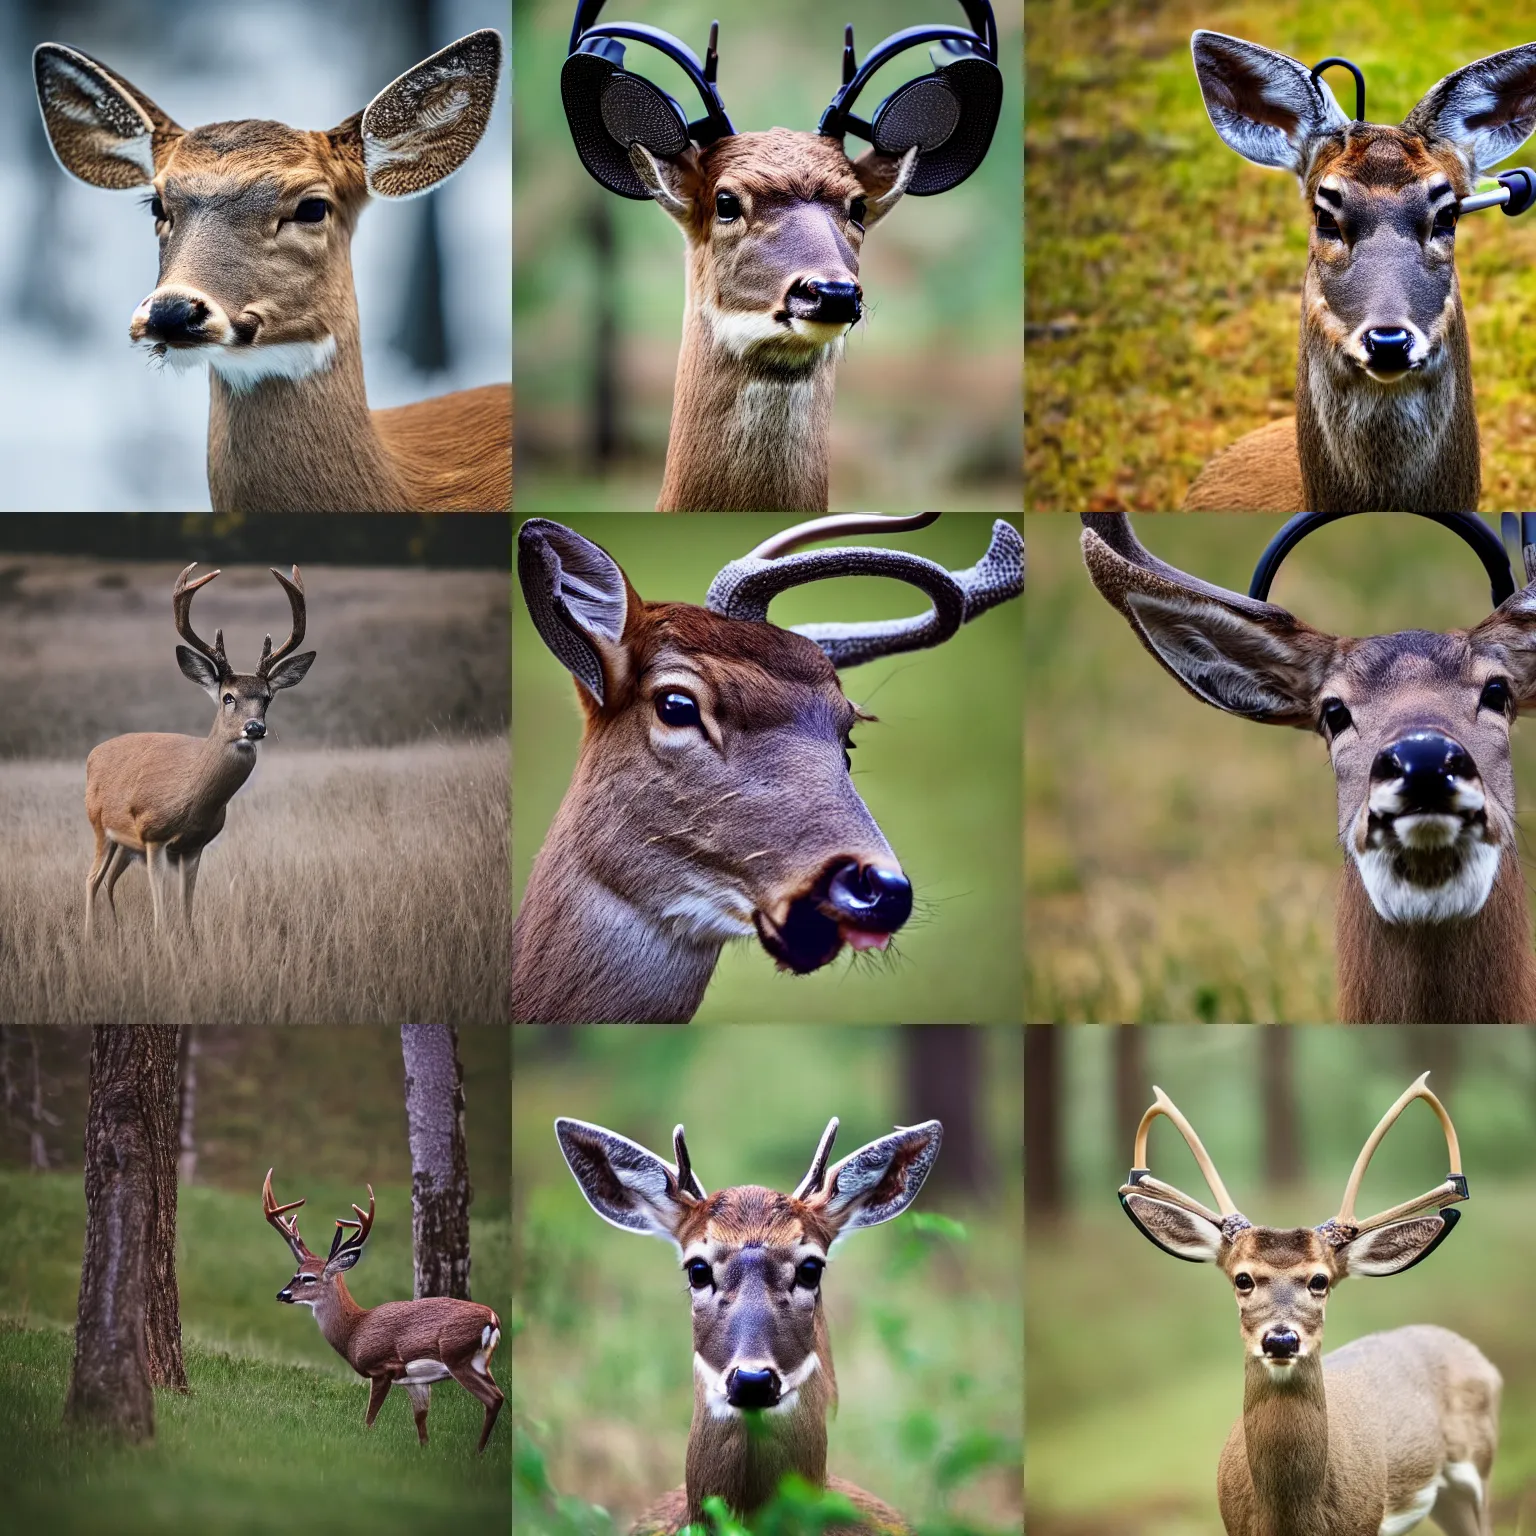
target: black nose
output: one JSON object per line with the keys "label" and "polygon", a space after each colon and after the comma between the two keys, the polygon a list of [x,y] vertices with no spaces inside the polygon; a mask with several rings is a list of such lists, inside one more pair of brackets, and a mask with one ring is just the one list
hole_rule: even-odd
{"label": "black nose", "polygon": [[1450,806],[1456,790],[1456,781],[1477,778],[1476,766],[1469,754],[1455,741],[1437,732],[1415,732],[1391,744],[1378,754],[1372,765],[1372,779],[1378,781],[1401,781],[1401,792],[1406,810],[1422,810]]}
{"label": "black nose", "polygon": [[151,340],[175,345],[192,343],[202,339],[201,328],[209,313],[207,306],[200,301],[181,295],[172,294],[155,299],[151,306],[145,329],[145,336]]}
{"label": "black nose", "polygon": [[806,279],[793,283],[788,294],[788,312],[797,318],[830,324],[850,324],[858,320],[861,314],[861,289],[853,282]]}
{"label": "black nose", "polygon": [[285,1288],[278,1292],[276,1296],[277,1300],[291,1303],[293,1299],[291,1289]]}
{"label": "black nose", "polygon": [[1271,1330],[1263,1336],[1261,1347],[1266,1357],[1281,1360],[1293,1359],[1300,1350],[1300,1340],[1295,1331],[1290,1329]]}
{"label": "black nose", "polygon": [[726,1377],[727,1399],[732,1406],[740,1408],[760,1409],[774,1407],[779,1401],[781,1389],[778,1374],[771,1369],[747,1370],[737,1368],[730,1371]]}
{"label": "black nose", "polygon": [[912,889],[910,883],[899,870],[849,861],[833,874],[828,886],[827,903],[840,915],[856,926],[874,932],[891,933],[900,928],[910,916],[912,905]]}
{"label": "black nose", "polygon": [[257,740],[263,739],[267,731],[263,721],[252,719],[245,722],[243,729],[247,738]]}
{"label": "black nose", "polygon": [[1380,372],[1393,373],[1406,371],[1410,365],[1411,336],[1407,330],[1400,328],[1368,330],[1364,338],[1366,353],[1372,367]]}

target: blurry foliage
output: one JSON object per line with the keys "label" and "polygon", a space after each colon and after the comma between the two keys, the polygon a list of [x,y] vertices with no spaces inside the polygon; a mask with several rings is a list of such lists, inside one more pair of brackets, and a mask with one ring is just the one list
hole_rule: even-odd
{"label": "blurry foliage", "polygon": [[[835,1160],[899,1120],[899,1030],[802,1028],[634,1029],[619,1026],[569,1030],[513,1029],[514,1307],[515,1523],[539,1536],[609,1536],[682,1478],[692,1394],[686,1313],[673,1263],[658,1243],[624,1245],[590,1210],[562,1160],[551,1126],[557,1114],[588,1119],[666,1153],[672,1124],[684,1121],[695,1166],[709,1190],[750,1182],[788,1190],[800,1179],[828,1116],[843,1120]],[[1016,1029],[986,1030],[981,1096],[983,1135],[1004,1178],[997,1199],[985,1205],[935,1209],[942,1199],[926,1188],[912,1212],[840,1245],[827,1276],[825,1302],[840,1386],[840,1412],[830,1424],[829,1469],[895,1505],[924,1536],[991,1536],[1020,1528],[1021,1392],[1020,1042]],[[831,1512],[818,1496],[790,1489],[754,1525],[754,1536],[819,1531]]]}
{"label": "blurry foliage", "polygon": [[[518,406],[518,508],[525,513],[652,508],[659,493],[683,311],[684,262],[678,229],[656,206],[614,198],[588,176],[576,155],[560,102],[559,80],[575,8],[570,0],[531,0],[515,9],[514,50],[517,57],[514,256]],[[1019,503],[1021,268],[1020,10],[1018,0],[995,0],[1005,81],[1001,118],[986,160],[967,182],[940,197],[908,198],[870,235],[860,263],[868,310],[839,369],[832,433],[831,507],[1014,509]],[[733,122],[743,132],[782,126],[811,132],[838,87],[842,23],[853,22],[860,59],[889,33],[918,23],[963,23],[954,0],[856,0],[832,10],[815,0],[705,7],[692,0],[645,0],[605,13],[604,20],[630,19],[671,31],[702,56],[710,19],[720,20],[720,88]],[[597,309],[606,301],[616,310],[625,455],[605,479],[590,464],[588,407]],[[630,44],[627,63],[668,90],[692,117],[699,111],[698,94],[656,50]],[[605,198],[617,248],[617,291],[599,295],[592,208]],[[876,76],[858,103],[869,114],[903,80],[930,70],[927,50],[918,47]]]}
{"label": "blurry foliage", "polygon": [[[1077,517],[1043,513],[1026,519],[1031,581],[1025,598],[1026,1014],[1030,1021],[1325,1022],[1334,1015],[1333,904],[1341,864],[1334,783],[1325,747],[1312,732],[1264,726],[1224,714],[1187,694],[1144,649],[1122,617],[1095,591],[1082,564]],[[1316,532],[1289,554],[1271,598],[1317,628],[1345,636],[1471,626],[1490,611],[1488,582],[1475,556],[1454,535],[1419,518],[1381,514],[1350,518]],[[1135,533],[1154,554],[1205,580],[1245,593],[1256,558],[1284,519],[1271,515],[1171,514],[1134,518]],[[1536,803],[1536,767],[1521,725],[1512,734],[1518,804]]]}
{"label": "blurry foliage", "polygon": [[[1136,1125],[1113,1123],[1112,1029],[1077,1029],[1064,1033],[1067,1146],[1073,1216],[1057,1225],[1031,1224],[1028,1257],[1029,1536],[1222,1536],[1215,1494],[1216,1465],[1228,1432],[1241,1413],[1244,1367],[1230,1288],[1216,1272],[1171,1260],[1145,1240],[1116,1209],[1116,1192],[1129,1167]],[[1329,1352],[1370,1331],[1431,1322],[1458,1331],[1483,1350],[1505,1377],[1500,1440],[1492,1481],[1496,1536],[1518,1536],[1536,1521],[1536,1343],[1529,1326],[1530,1277],[1536,1254],[1536,1034],[1487,1025],[1452,1032],[1455,1072],[1430,1078],[1454,1117],[1472,1197],[1452,1238],[1413,1270],[1381,1280],[1353,1279],[1330,1301],[1325,1339]],[[1314,1225],[1334,1213],[1354,1158],[1380,1116],[1447,1037],[1427,1029],[1297,1029],[1293,1045],[1305,1168],[1295,1188],[1271,1189],[1261,1181],[1264,1083],[1256,1029],[1168,1027],[1147,1032],[1147,1071],[1188,1115],[1243,1212],[1256,1223]],[[1361,1210],[1380,1209],[1435,1185],[1445,1174],[1445,1140],[1427,1108],[1411,1107],[1375,1155],[1361,1197]],[[1154,1131],[1150,1156],[1159,1177],[1201,1198],[1205,1190],[1192,1156],[1171,1126]]]}
{"label": "blurry foliage", "polygon": [[[808,978],[780,973],[755,941],[728,944],[695,1021],[1007,1022],[1020,1018],[1018,943],[1020,920],[1021,603],[1009,603],[985,615],[934,650],[899,655],[845,671],[842,685],[850,698],[879,717],[855,732],[854,782],[915,887],[915,914],[885,954],[845,956]],[[570,781],[581,736],[581,714],[570,675],[541,642],[518,589],[513,598],[514,905],[520,901],[536,854]],[[717,570],[789,523],[784,517],[731,515],[672,518],[615,515],[568,518],[571,526],[609,551],[645,600],[701,602]],[[847,577],[791,590],[774,602],[772,621],[783,626],[832,618],[848,621],[913,613],[923,600],[904,583]],[[957,514],[913,534],[881,536],[880,545],[908,550],[955,569],[972,566],[986,549],[992,518]]]}
{"label": "blurry foliage", "polygon": [[[1343,53],[1363,68],[1371,119],[1397,123],[1435,82],[1456,68],[1524,41],[1528,30],[1514,9],[1488,4],[1382,6],[1367,0],[1171,0],[1155,5],[1116,0],[1026,0],[1026,466],[1029,507],[1042,510],[1156,509],[1177,506],[1207,458],[1243,434],[1293,410],[1298,318],[1309,227],[1293,175],[1248,164],[1218,139],[1206,116],[1188,48],[1193,27],[1238,35],[1306,61]],[[1531,401],[1536,354],[1536,219],[1470,216],[1458,238],[1458,269],[1472,344],[1482,442],[1484,508],[1527,509],[1536,501],[1536,410]]]}

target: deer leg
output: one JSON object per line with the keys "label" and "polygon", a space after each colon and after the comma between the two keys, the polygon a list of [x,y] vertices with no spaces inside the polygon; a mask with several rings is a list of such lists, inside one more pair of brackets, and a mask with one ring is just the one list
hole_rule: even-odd
{"label": "deer leg", "polygon": [[115,845],[108,841],[102,828],[98,826],[93,828],[95,835],[95,854],[87,880],[85,923],[85,933],[87,941],[91,940],[93,925],[93,910],[96,893],[112,860]]}
{"label": "deer leg", "polygon": [[192,907],[201,855],[201,850],[181,856],[180,866],[182,877],[181,889],[182,893],[182,910],[185,926],[190,932],[192,925]]}
{"label": "deer leg", "polygon": [[488,1366],[482,1372],[469,1363],[459,1366],[451,1365],[444,1361],[454,1378],[485,1405],[486,1410],[482,1431],[476,1453],[483,1453],[504,1399],[503,1395],[492,1378]]}
{"label": "deer leg", "polygon": [[371,1428],[389,1392],[392,1382],[388,1376],[377,1376],[370,1379],[370,1397],[364,1427]]}
{"label": "deer leg", "polygon": [[424,1446],[428,1443],[427,1420],[430,1401],[430,1384],[407,1381],[406,1388],[411,1400],[414,1417],[420,1444]]}
{"label": "deer leg", "polygon": [[161,893],[157,875],[157,857],[163,846],[145,840],[144,849],[152,902],[154,931],[158,933],[161,927]]}
{"label": "deer leg", "polygon": [[115,910],[114,889],[117,882],[130,866],[133,861],[133,853],[121,844],[112,843],[109,849],[109,867],[106,874],[105,893],[108,906],[112,915],[114,930],[119,926]]}

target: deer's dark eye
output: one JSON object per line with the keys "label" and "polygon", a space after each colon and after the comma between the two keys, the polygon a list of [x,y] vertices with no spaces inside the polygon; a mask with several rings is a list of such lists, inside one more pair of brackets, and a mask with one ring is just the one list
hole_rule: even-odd
{"label": "deer's dark eye", "polygon": [[698,705],[692,697],[680,691],[670,691],[657,696],[655,703],[656,714],[663,723],[676,727],[699,727],[701,723]]}
{"label": "deer's dark eye", "polygon": [[822,1260],[815,1258],[807,1258],[798,1265],[795,1276],[796,1284],[805,1289],[815,1289],[819,1282],[825,1266]]}
{"label": "deer's dark eye", "polygon": [[1329,1286],[1329,1279],[1327,1275],[1322,1273],[1317,1273],[1312,1276],[1309,1282],[1309,1290],[1315,1295],[1320,1296],[1327,1293]]}
{"label": "deer's dark eye", "polygon": [[715,210],[718,218],[723,222],[731,222],[741,217],[743,210],[739,199],[733,192],[719,191],[715,198]]}
{"label": "deer's dark eye", "polygon": [[1329,240],[1343,240],[1342,232],[1334,216],[1325,208],[1318,206],[1315,210],[1317,232],[1321,238]]}
{"label": "deer's dark eye", "polygon": [[313,1275],[305,1275],[302,1281],[306,1284],[310,1284],[317,1283],[317,1277]]}
{"label": "deer's dark eye", "polygon": [[701,1289],[712,1284],[712,1270],[709,1263],[701,1259],[696,1259],[689,1262],[686,1269],[690,1285],[695,1290]]}
{"label": "deer's dark eye", "polygon": [[867,209],[866,199],[862,197],[856,197],[851,202],[849,210],[849,221],[862,228],[865,221]]}
{"label": "deer's dark eye", "polygon": [[226,705],[233,705],[236,701],[235,696],[227,692],[223,697],[223,703]]}
{"label": "deer's dark eye", "polygon": [[166,216],[164,205],[159,195],[155,194],[151,197],[149,205],[153,218],[157,221],[163,221]]}
{"label": "deer's dark eye", "polygon": [[1437,213],[1434,220],[1433,231],[1434,235],[1449,235],[1454,236],[1456,230],[1458,218],[1458,211],[1455,203],[1444,205]]}
{"label": "deer's dark eye", "polygon": [[1346,706],[1339,699],[1328,699],[1323,704],[1321,714],[1321,724],[1329,740],[1334,739],[1353,724],[1352,715]]}
{"label": "deer's dark eye", "polygon": [[294,210],[293,219],[298,222],[318,223],[324,220],[328,211],[328,203],[323,198],[307,198],[299,202]]}
{"label": "deer's dark eye", "polygon": [[1246,1272],[1239,1272],[1234,1278],[1234,1285],[1238,1292],[1245,1295],[1251,1293],[1254,1288],[1254,1281],[1251,1275]]}
{"label": "deer's dark eye", "polygon": [[1511,692],[1509,682],[1501,677],[1493,677],[1484,685],[1479,701],[1479,707],[1501,713],[1507,713],[1511,703]]}

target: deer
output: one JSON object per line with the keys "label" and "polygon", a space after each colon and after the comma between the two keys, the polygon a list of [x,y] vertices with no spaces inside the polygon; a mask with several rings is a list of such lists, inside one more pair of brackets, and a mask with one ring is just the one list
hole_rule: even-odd
{"label": "deer", "polygon": [[[1155,558],[1137,540],[1123,514],[1083,514],[1082,550],[1091,580],[1155,659],[1195,698],[1242,719],[1317,732],[1327,748],[1336,779],[1339,840],[1346,856],[1335,916],[1339,1017],[1348,1022],[1415,1023],[1528,1022],[1536,1020],[1536,960],[1518,846],[1510,731],[1519,711],[1536,701],[1536,531],[1523,546],[1527,586],[1517,591],[1505,565],[1507,594],[1479,625],[1443,634],[1414,630],[1359,639],[1324,634],[1277,605],[1211,585]],[[1466,517],[1498,548],[1497,538],[1473,513]]]}
{"label": "deer", "polygon": [[[545,644],[574,677],[585,725],[572,781],[536,859],[513,928],[513,1017],[518,1023],[687,1022],[697,1010],[726,941],[755,937],[780,970],[806,976],[843,953],[886,949],[912,912],[913,886],[850,778],[853,727],[871,719],[843,694],[837,669],[942,643],[979,615],[1023,590],[1023,543],[1014,527],[998,519],[984,558],[960,573],[899,550],[846,548],[793,552],[818,539],[925,526],[937,515],[844,514],[811,521],[776,534],[716,576],[704,605],[643,601],[607,551],[560,524],[530,518],[518,532],[518,576],[532,618]],[[766,620],[772,597],[800,583],[838,575],[890,576],[919,587],[934,606],[911,619],[780,628]]]}
{"label": "deer", "polygon": [[218,711],[206,738],[167,733],[132,733],[112,738],[93,748],[86,762],[85,808],[95,836],[95,854],[86,885],[85,932],[90,941],[97,893],[105,880],[107,903],[116,929],[114,886],[131,862],[144,861],[151,891],[154,932],[162,926],[162,898],[158,864],[169,864],[177,877],[182,924],[191,933],[193,900],[202,852],[224,828],[228,802],[250,777],[267,730],[265,714],[276,692],[302,682],[317,653],[297,653],[306,633],[306,599],[299,568],[293,565],[290,576],[271,570],[290,602],[291,634],[274,650],[268,634],[254,673],[236,673],[228,659],[220,628],[211,647],[190,627],[193,594],[221,574],[219,568],[190,580],[196,561],[177,576],[172,597],[175,628],[185,643],[175,648],[181,673],[206,691]]}
{"label": "deer", "polygon": [[[1474,183],[1520,146],[1536,127],[1536,42],[1501,52],[1455,70],[1430,89],[1399,126],[1364,122],[1364,78],[1357,71],[1357,121],[1347,119],[1316,70],[1271,49],[1216,32],[1197,29],[1192,38],[1194,66],[1210,121],[1223,142],[1252,164],[1292,171],[1298,178],[1311,222],[1302,294],[1294,414],[1243,436],[1208,463],[1186,493],[1185,510],[1360,511],[1476,511],[1481,489],[1480,454],[1467,323],[1455,265],[1459,213],[1496,201],[1473,193]],[[1504,212],[1524,211],[1536,193],[1536,172],[1513,172]]]}
{"label": "deer", "polygon": [[675,1536],[691,1524],[705,1526],[704,1500],[718,1496],[736,1517],[749,1521],[790,1473],[847,1497],[859,1515],[858,1523],[831,1525],[832,1534],[909,1531],[902,1517],[872,1494],[826,1472],[828,1411],[837,1406],[837,1387],[821,1287],[833,1243],[853,1231],[893,1220],[915,1200],[941,1148],[942,1124],[935,1120],[900,1128],[827,1166],[840,1121],[830,1119],[807,1173],[789,1196],[751,1184],[707,1194],[692,1167],[681,1123],[672,1132],[676,1162],[671,1166],[643,1146],[603,1127],[562,1116],[554,1124],[561,1151],[582,1194],[600,1218],[625,1231],[663,1238],[675,1245],[690,1294],[693,1335],[694,1407],[686,1458],[686,1482],[657,1501],[634,1525],[631,1536]]}
{"label": "deer", "polygon": [[[1497,1446],[1501,1374],[1472,1343],[1448,1329],[1418,1325],[1367,1335],[1326,1356],[1321,1352],[1329,1295],[1346,1278],[1397,1275],[1427,1258],[1453,1230],[1469,1195],[1452,1118],[1427,1086],[1427,1071],[1400,1096],[1375,1128],[1355,1162],[1338,1213],[1315,1229],[1255,1225],[1239,1212],[1192,1125],[1159,1087],[1136,1132],[1133,1169],[1118,1193],[1122,1209],[1145,1238],[1175,1259],[1217,1265],[1233,1288],[1244,1352],[1243,1412],[1220,1453],[1218,1507],[1228,1536],[1403,1536],[1429,1518],[1448,1536],[1492,1536],[1489,1484]],[[1446,1138],[1451,1168],[1446,1180],[1421,1196],[1364,1219],[1354,1213],[1359,1188],[1373,1153],[1399,1116],[1418,1098],[1434,1110]],[[1151,1124],[1166,1115],[1184,1137],[1216,1202],[1216,1210],[1151,1175],[1146,1148]]]}
{"label": "deer", "polygon": [[62,169],[88,185],[111,190],[143,189],[159,242],[159,279],[129,320],[129,340],[161,365],[183,370],[209,364],[208,485],[215,512],[506,511],[511,505],[512,401],[510,384],[464,390],[392,409],[371,410],[367,403],[350,247],[358,219],[370,196],[396,200],[425,194],[459,168],[483,137],[497,95],[502,58],[500,34],[486,28],[463,37],[407,71],[339,126],[319,133],[252,118],[184,130],[140,90],[100,61],[63,44],[44,42],[33,53],[36,90],[49,143]]}
{"label": "deer", "polygon": [[[813,133],[783,128],[737,133],[717,91],[718,22],[703,64],[684,43],[654,28],[596,22],[604,0],[578,0],[561,96],[577,152],[589,174],[611,193],[656,204],[681,230],[685,248],[686,297],[665,468],[658,511],[827,511],[830,433],[836,368],[867,305],[858,269],[865,237],[908,194],[928,197],[948,190],[972,174],[987,153],[1002,98],[995,19],[988,0],[961,0],[969,26],[924,26],[897,33],[857,62],[851,25],[845,29],[842,87]],[[672,98],[625,65],[625,41],[654,47],[686,74],[704,103],[704,115],[691,122]],[[866,122],[852,108],[870,78],[902,51],[930,43],[934,73],[899,87]],[[844,147],[848,133],[870,140],[870,149],[852,160]]]}
{"label": "deer", "polygon": [[273,1169],[269,1169],[261,1195],[265,1219],[284,1237],[299,1267],[275,1299],[286,1304],[310,1307],[325,1341],[371,1386],[364,1427],[371,1428],[392,1386],[403,1386],[410,1398],[420,1446],[428,1443],[427,1421],[432,1383],[452,1378],[484,1405],[485,1414],[476,1454],[483,1454],[504,1399],[491,1374],[491,1360],[502,1330],[497,1313],[489,1306],[454,1297],[427,1297],[363,1308],[351,1297],[342,1275],[360,1261],[375,1218],[375,1198],[370,1184],[368,1212],[353,1204],[356,1220],[338,1218],[330,1250],[324,1259],[310,1252],[298,1231],[298,1215],[284,1216],[306,1204],[303,1199],[278,1206],[272,1192]]}

